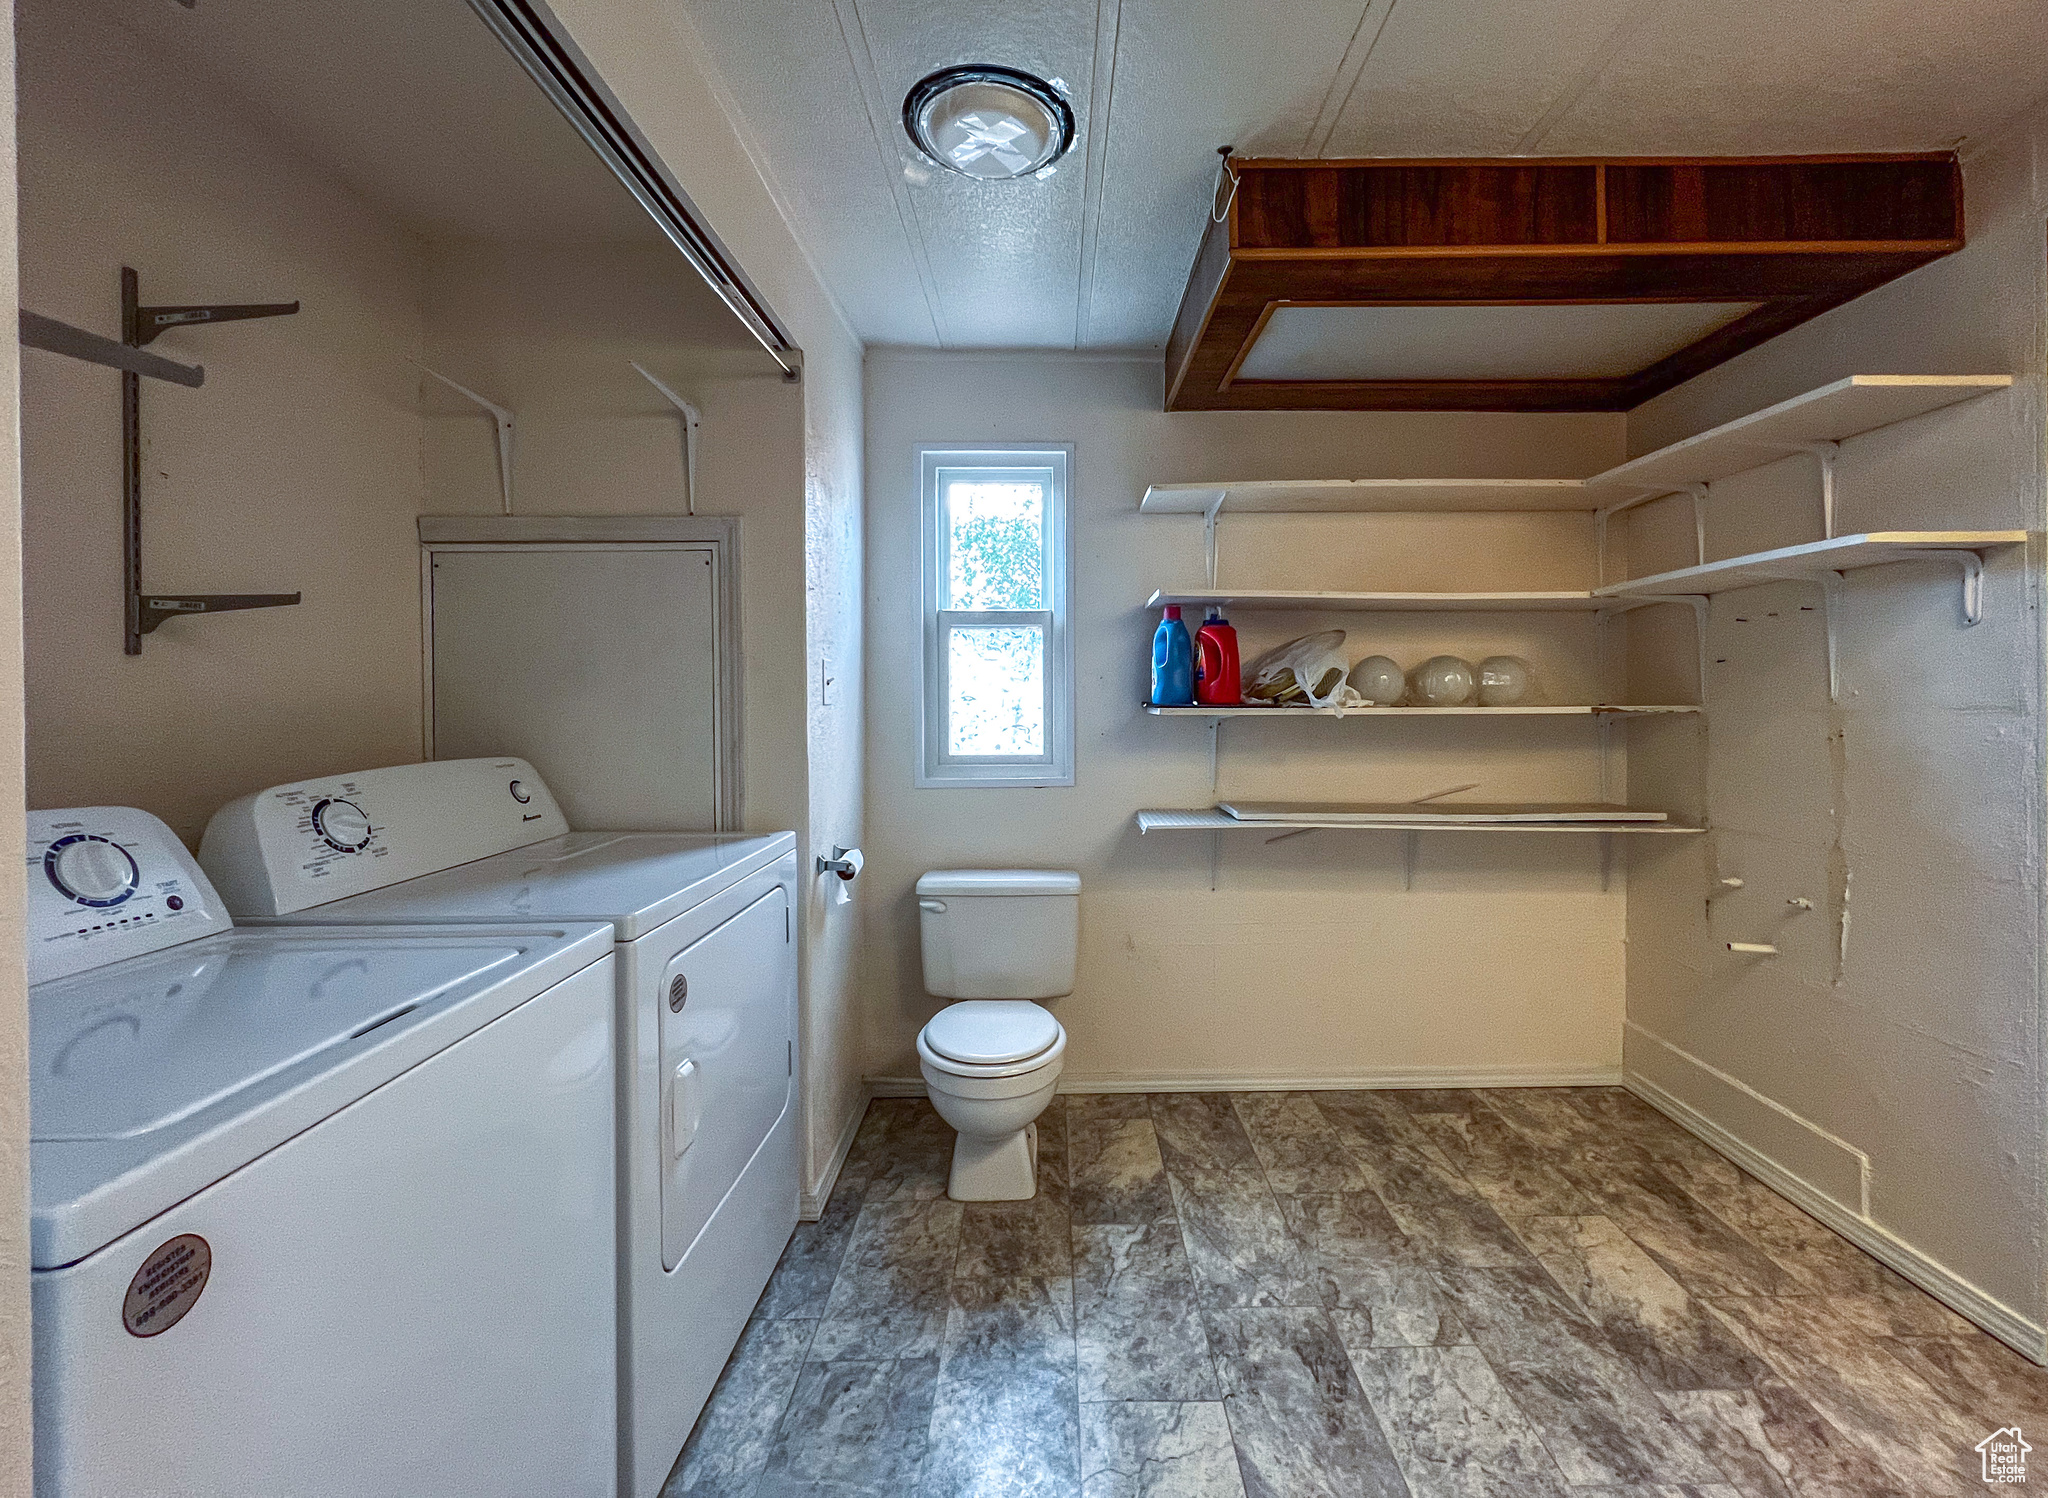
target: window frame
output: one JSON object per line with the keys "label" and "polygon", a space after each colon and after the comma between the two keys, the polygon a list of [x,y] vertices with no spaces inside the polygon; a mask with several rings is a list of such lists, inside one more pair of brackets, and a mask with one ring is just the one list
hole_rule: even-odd
{"label": "window frame", "polygon": [[[1058,443],[973,446],[927,442],[918,446],[921,557],[919,603],[922,671],[914,784],[918,788],[988,789],[1073,786],[1074,780],[1073,646],[1069,626],[1073,536],[1069,519],[1073,445]],[[1045,516],[1045,607],[1037,610],[952,610],[944,607],[949,568],[942,514],[941,474],[964,467],[998,470],[1051,469]],[[1030,626],[1044,631],[1045,754],[1037,757],[958,756],[947,753],[947,642],[953,628]]]}

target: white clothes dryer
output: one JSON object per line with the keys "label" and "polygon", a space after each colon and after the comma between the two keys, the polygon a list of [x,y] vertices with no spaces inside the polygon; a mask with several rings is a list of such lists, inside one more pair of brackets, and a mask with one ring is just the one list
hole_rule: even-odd
{"label": "white clothes dryer", "polygon": [[[225,807],[209,828],[199,856],[239,919],[349,925],[597,920],[610,923],[616,944],[618,1068],[620,1491],[629,1498],[657,1495],[796,1224],[799,1190],[796,1040],[795,842],[793,833],[731,834],[570,830],[532,766],[506,759],[432,762],[277,788]],[[331,840],[318,829],[333,820],[345,835]]]}
{"label": "white clothes dryer", "polygon": [[615,1187],[601,1160],[613,1133],[611,933],[603,925],[544,922],[473,927],[233,930],[215,892],[168,827],[132,808],[29,813],[29,890],[34,1465],[39,1498],[202,1493],[232,1498],[417,1493],[548,1498],[613,1488]]}

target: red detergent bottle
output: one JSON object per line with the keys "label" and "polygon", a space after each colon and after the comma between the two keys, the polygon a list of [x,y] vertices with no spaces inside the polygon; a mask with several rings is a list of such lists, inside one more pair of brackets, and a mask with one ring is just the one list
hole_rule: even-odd
{"label": "red detergent bottle", "polygon": [[1238,705],[1241,700],[1240,657],[1235,628],[1213,607],[1197,632],[1195,640],[1196,666],[1196,701],[1208,705]]}

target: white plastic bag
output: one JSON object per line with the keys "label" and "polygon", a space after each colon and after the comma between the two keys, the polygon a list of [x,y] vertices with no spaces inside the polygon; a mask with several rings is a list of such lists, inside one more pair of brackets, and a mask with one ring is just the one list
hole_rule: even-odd
{"label": "white plastic bag", "polygon": [[1356,706],[1363,700],[1346,683],[1347,661],[1340,651],[1346,635],[1342,630],[1330,630],[1291,640],[1262,654],[1251,663],[1243,684],[1244,699],[1283,705],[1302,701],[1314,706]]}

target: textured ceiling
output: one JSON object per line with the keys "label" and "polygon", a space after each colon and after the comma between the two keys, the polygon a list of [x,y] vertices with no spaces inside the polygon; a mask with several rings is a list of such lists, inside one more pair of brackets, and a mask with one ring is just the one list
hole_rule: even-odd
{"label": "textured ceiling", "polygon": [[[1161,347],[1210,204],[1220,144],[1250,155],[1339,156],[1792,153],[1949,147],[2001,124],[2043,95],[2048,9],[2042,0],[1305,0],[1006,0],[677,0],[700,33],[822,271],[860,334],[870,342],[953,347]],[[1005,63],[1068,82],[1080,128],[1074,150],[1049,181],[981,185],[927,168],[901,133],[900,104],[908,86],[933,69],[961,62]]]}

